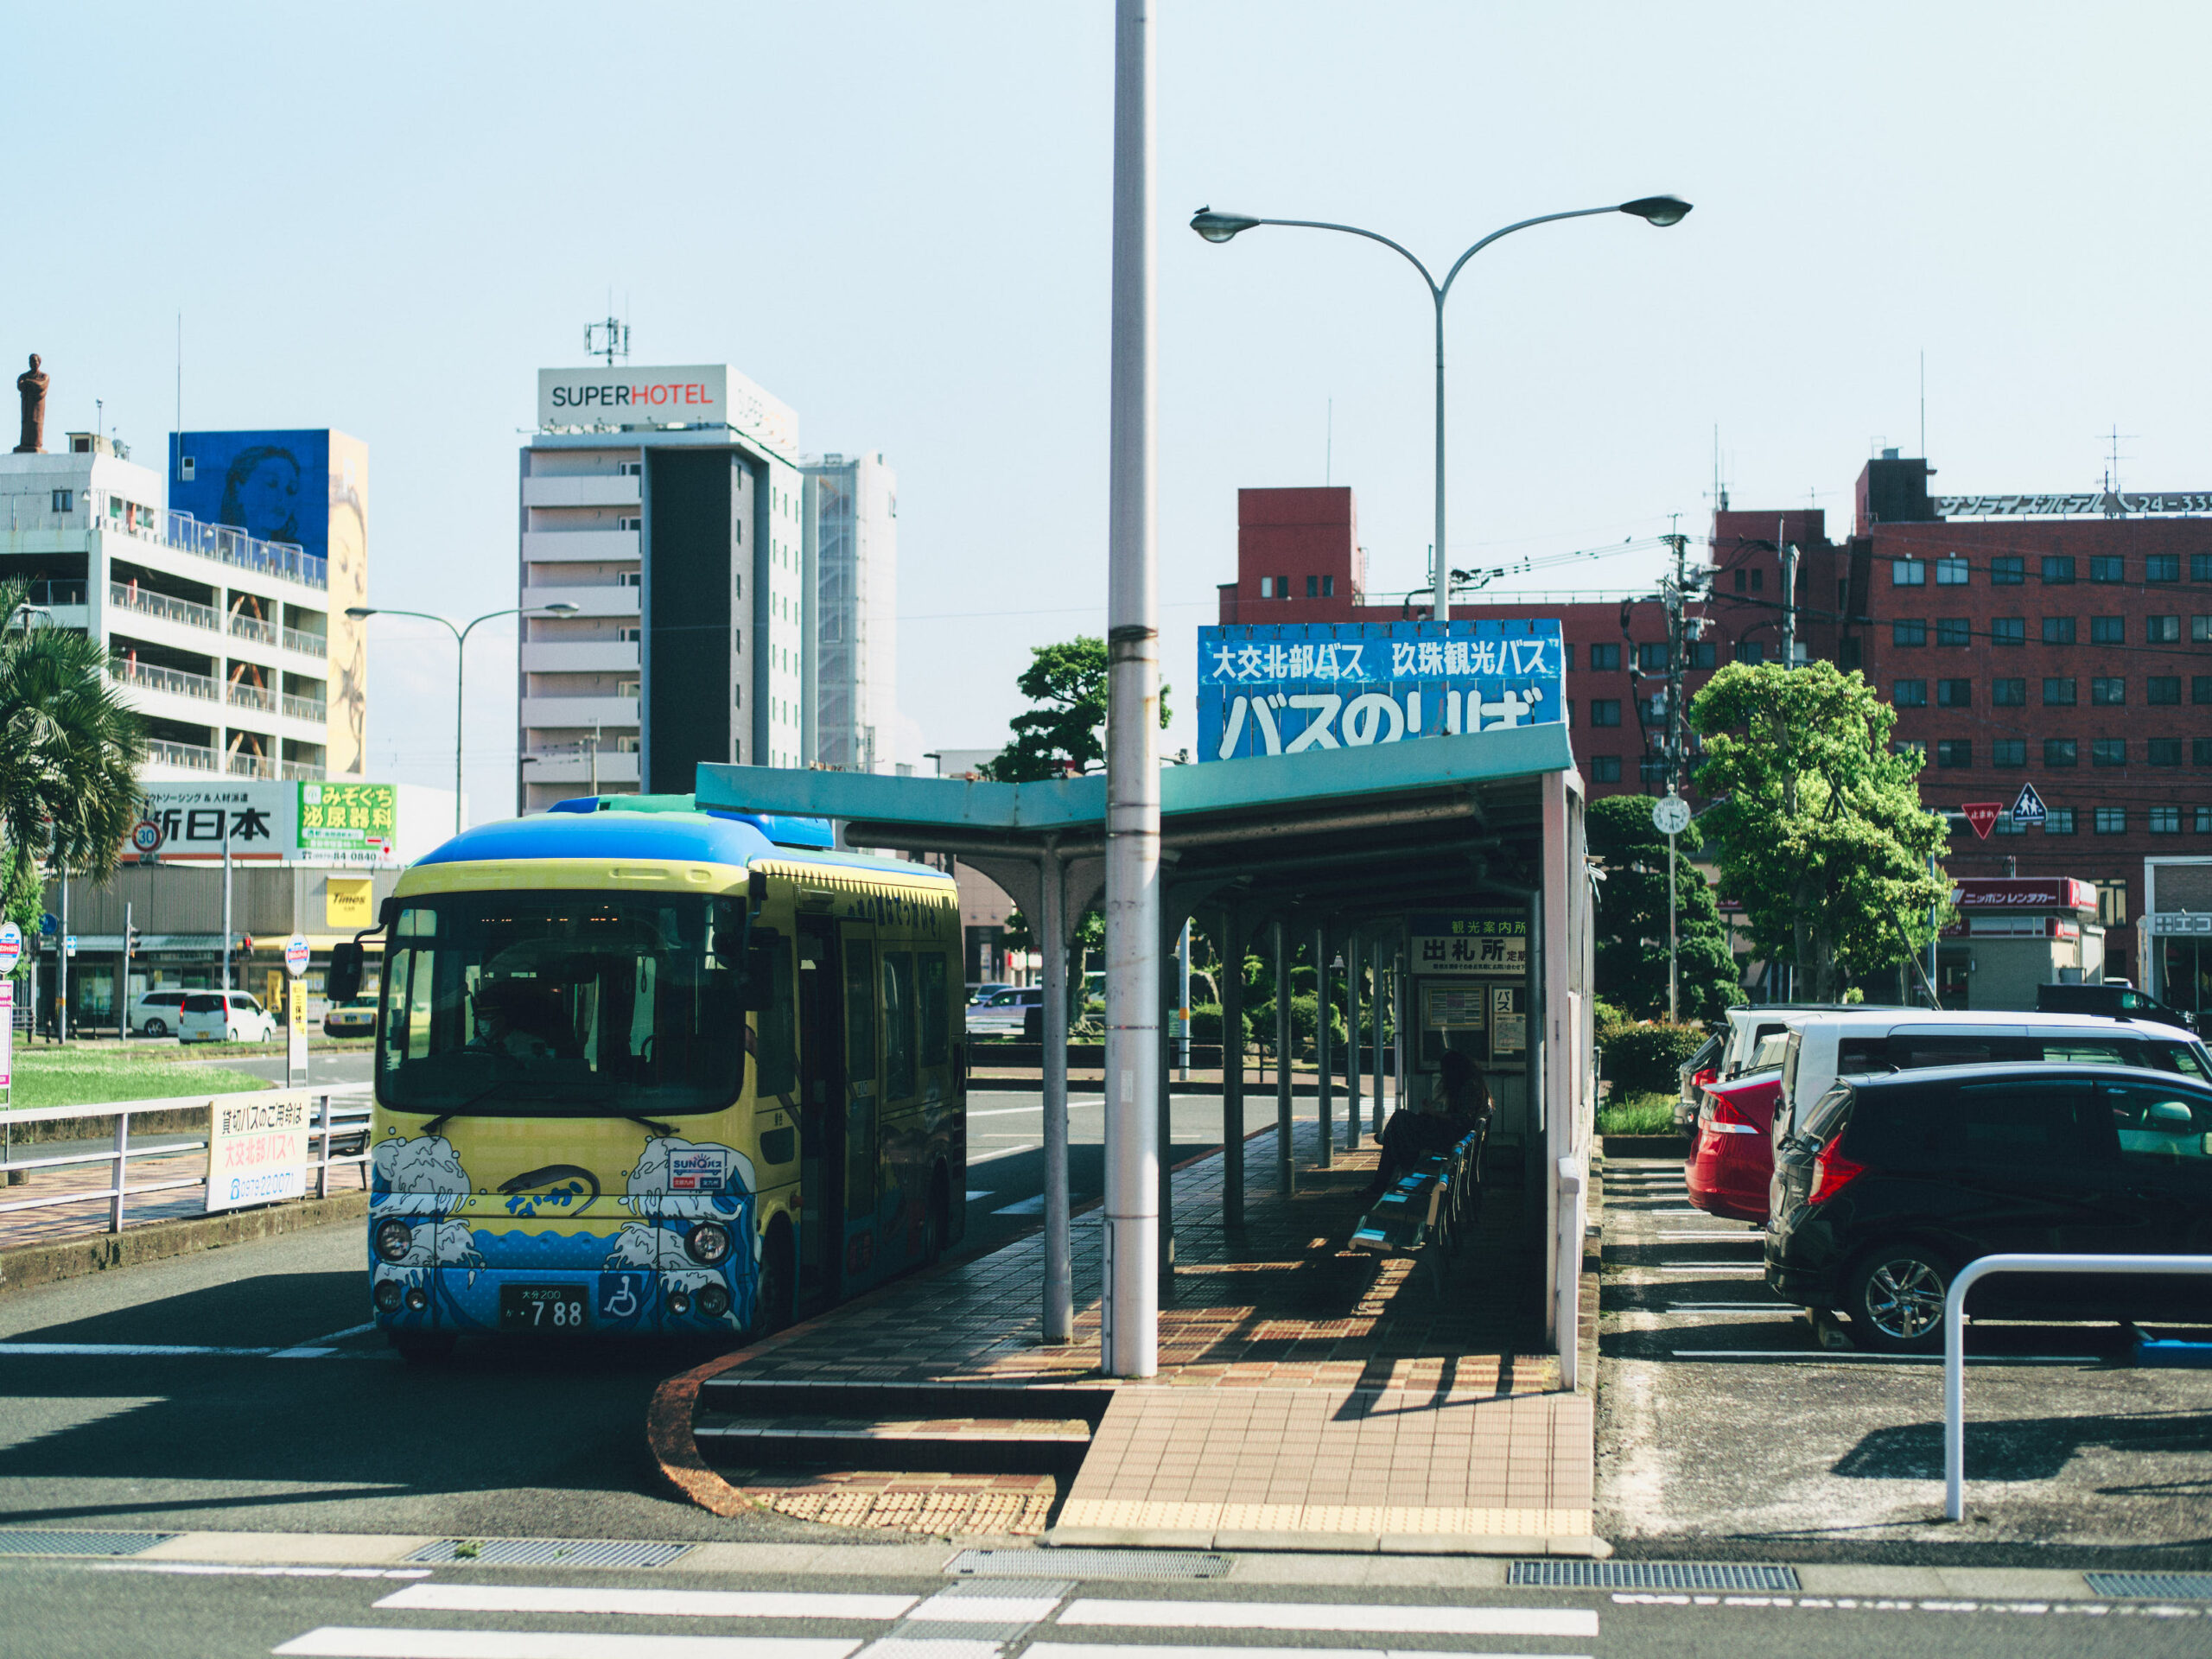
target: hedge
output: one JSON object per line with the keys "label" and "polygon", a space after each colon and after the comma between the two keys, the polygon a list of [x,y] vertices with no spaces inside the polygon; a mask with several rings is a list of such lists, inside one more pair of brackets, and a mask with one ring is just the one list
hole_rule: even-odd
{"label": "hedge", "polygon": [[1616,1095],[1646,1092],[1675,1094],[1680,1087],[1679,1068],[1707,1040],[1707,1031],[1700,1025],[1655,1022],[1619,1027],[1608,1033],[1602,1046],[1602,1074],[1611,1083]]}

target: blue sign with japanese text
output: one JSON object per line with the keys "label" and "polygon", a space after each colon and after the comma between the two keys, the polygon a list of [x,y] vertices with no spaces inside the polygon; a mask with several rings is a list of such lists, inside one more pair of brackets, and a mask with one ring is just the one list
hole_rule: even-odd
{"label": "blue sign with japanese text", "polygon": [[1564,718],[1561,625],[1557,620],[1368,624],[1287,624],[1202,627],[1199,631],[1199,760],[1211,760],[1389,742],[1416,737],[1559,721]]}

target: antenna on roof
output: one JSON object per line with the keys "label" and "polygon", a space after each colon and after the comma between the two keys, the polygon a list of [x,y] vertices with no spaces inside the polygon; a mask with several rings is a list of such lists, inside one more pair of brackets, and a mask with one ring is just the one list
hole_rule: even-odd
{"label": "antenna on roof", "polygon": [[2133,459],[2132,455],[2123,455],[2118,446],[2124,440],[2132,441],[2139,435],[2122,435],[2118,432],[2116,423],[2107,434],[2102,435],[2108,442],[2107,462],[2103,482],[2104,491],[2108,493],[2117,493],[2120,488],[2119,462],[2123,459]]}
{"label": "antenna on roof", "polygon": [[609,314],[604,321],[588,324],[586,330],[586,355],[604,357],[607,365],[611,367],[619,357],[626,360],[630,353],[630,331],[628,324],[614,315],[610,289],[608,302]]}

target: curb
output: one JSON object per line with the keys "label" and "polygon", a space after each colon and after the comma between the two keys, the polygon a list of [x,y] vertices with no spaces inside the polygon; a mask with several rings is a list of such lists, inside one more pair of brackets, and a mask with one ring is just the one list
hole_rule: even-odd
{"label": "curb", "polygon": [[200,1250],[289,1234],[340,1222],[365,1220],[369,1194],[363,1191],[283,1205],[149,1224],[116,1234],[102,1234],[0,1250],[0,1294],[31,1288],[106,1270],[132,1267]]}

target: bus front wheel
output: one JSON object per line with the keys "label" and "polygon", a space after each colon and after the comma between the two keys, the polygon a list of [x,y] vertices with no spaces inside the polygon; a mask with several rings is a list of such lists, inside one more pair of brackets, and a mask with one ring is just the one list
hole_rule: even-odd
{"label": "bus front wheel", "polygon": [[949,1180],[945,1170],[940,1166],[933,1175],[929,1202],[925,1251],[925,1266],[935,1266],[941,1258],[950,1237]]}
{"label": "bus front wheel", "polygon": [[422,1332],[393,1331],[390,1335],[391,1344],[410,1365],[426,1365],[442,1363],[450,1358],[455,1351],[458,1338],[451,1332]]}
{"label": "bus front wheel", "polygon": [[758,1338],[787,1327],[792,1322],[795,1287],[795,1267],[791,1233],[788,1224],[779,1217],[764,1242],[757,1284],[754,1318],[751,1335]]}

